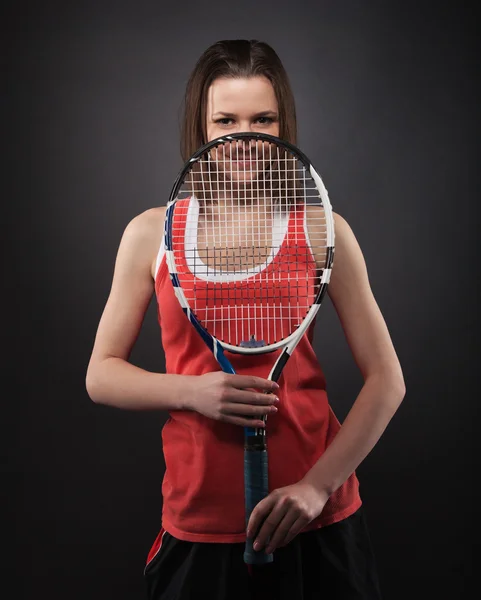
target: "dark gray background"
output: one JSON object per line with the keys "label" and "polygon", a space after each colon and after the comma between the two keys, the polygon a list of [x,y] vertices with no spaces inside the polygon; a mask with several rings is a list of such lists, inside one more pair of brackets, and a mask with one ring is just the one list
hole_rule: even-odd
{"label": "dark gray background", "polygon": [[[478,296],[479,158],[479,90],[474,8],[442,2],[320,1],[302,2],[48,2],[12,3],[3,10],[4,124],[3,265],[4,310],[3,407],[5,508],[4,567],[15,583],[14,598],[143,599],[142,571],[147,553],[160,526],[163,465],[160,433],[165,414],[125,412],[92,404],[85,391],[84,378],[97,324],[108,294],[117,247],[126,222],[141,211],[165,202],[181,163],[179,151],[179,111],[186,80],[198,56],[209,44],[223,38],[257,38],[272,44],[287,67],[297,100],[300,145],[322,174],[335,209],[349,221],[364,251],[373,290],[388,324],[405,373],[408,394],[382,439],[358,470],[386,600],[468,598],[466,584],[472,573],[472,553],[476,537],[472,477],[476,478],[474,428],[479,392]],[[318,321],[316,349],[327,376],[331,405],[342,421],[362,383],[331,305],[327,300]],[[141,367],[162,371],[163,357],[153,302],[131,359]]]}

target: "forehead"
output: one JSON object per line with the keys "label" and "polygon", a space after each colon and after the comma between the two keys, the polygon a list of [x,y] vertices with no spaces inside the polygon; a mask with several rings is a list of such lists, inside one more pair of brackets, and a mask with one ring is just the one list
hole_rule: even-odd
{"label": "forehead", "polygon": [[219,78],[214,81],[209,88],[207,96],[207,111],[209,115],[219,112],[239,113],[246,112],[277,111],[277,102],[275,93],[272,85],[268,79],[263,77],[237,78]]}

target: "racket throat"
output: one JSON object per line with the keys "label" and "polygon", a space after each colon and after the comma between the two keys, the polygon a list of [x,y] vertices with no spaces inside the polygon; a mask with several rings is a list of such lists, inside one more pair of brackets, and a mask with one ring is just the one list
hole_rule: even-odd
{"label": "racket throat", "polygon": [[274,366],[268,378],[272,381],[277,382],[280,377],[281,373],[291,354],[289,346],[287,346],[279,357]]}

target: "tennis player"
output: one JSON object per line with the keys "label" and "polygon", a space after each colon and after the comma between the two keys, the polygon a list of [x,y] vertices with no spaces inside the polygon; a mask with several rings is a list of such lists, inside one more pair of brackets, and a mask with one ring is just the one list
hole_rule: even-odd
{"label": "tennis player", "polygon": [[[175,296],[166,265],[163,237],[165,206],[158,206],[140,213],[126,225],[118,250],[110,293],[98,326],[86,378],[87,392],[94,402],[131,410],[156,409],[170,413],[161,433],[166,469],[162,486],[162,524],[148,555],[144,575],[150,600],[185,600],[189,599],[242,600],[259,597],[280,600],[379,600],[381,596],[379,577],[355,470],[378,442],[406,394],[402,370],[387,327],[372,292],[362,251],[350,226],[339,214],[335,213],[335,260],[328,292],[344,331],[354,359],[364,382],[341,426],[330,405],[323,371],[313,349],[312,327],[303,337],[277,384],[266,380],[273,358],[269,355],[244,356],[236,362],[237,375],[222,374],[215,359],[186,318]],[[278,55],[268,44],[253,40],[226,40],[211,45],[200,57],[187,83],[180,150],[184,161],[204,143],[228,133],[263,132],[296,144],[296,108],[288,77]],[[255,507],[246,530],[244,500],[243,458],[244,426],[263,426],[262,416],[267,415],[270,494]],[[153,294],[156,298],[167,372],[151,373],[131,363],[129,358]],[[274,562],[262,568],[263,576],[252,576],[243,560],[246,535],[251,536],[258,552],[274,552]]]}

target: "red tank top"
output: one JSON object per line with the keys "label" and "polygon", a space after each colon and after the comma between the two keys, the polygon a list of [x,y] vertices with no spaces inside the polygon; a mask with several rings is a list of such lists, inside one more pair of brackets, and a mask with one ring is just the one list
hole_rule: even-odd
{"label": "red tank top", "polygon": [[[166,467],[162,487],[163,502],[162,527],[176,538],[187,541],[232,543],[245,541],[244,482],[243,456],[244,428],[210,419],[194,411],[171,411],[162,431],[163,450]],[[270,491],[298,482],[317,461],[341,427],[328,402],[325,378],[312,346],[313,323],[286,364],[280,379],[278,412],[267,419],[266,431],[269,456],[268,470]],[[221,370],[214,356],[184,314],[174,293],[165,258],[160,250],[155,284],[158,312],[167,373],[198,376],[209,372]],[[361,505],[357,475],[353,473],[329,499],[320,516],[307,526],[306,530],[321,527],[343,519],[356,511]],[[262,355],[248,356],[225,352],[237,373],[267,377],[281,350]],[[303,215],[296,215],[288,230],[294,227],[297,236],[304,237]],[[286,260],[285,249],[283,245],[269,267],[277,260]],[[182,219],[186,219],[186,211],[175,211]],[[306,238],[297,237],[299,243],[306,244]]]}

